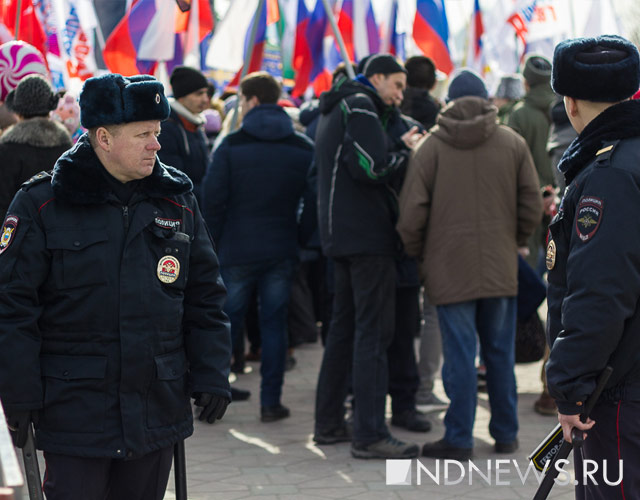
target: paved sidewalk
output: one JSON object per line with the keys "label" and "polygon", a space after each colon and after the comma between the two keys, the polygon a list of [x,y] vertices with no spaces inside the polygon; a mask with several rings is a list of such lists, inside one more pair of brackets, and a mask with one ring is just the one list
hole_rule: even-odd
{"label": "paved sidewalk", "polygon": [[[292,417],[275,423],[261,423],[259,419],[259,363],[249,363],[254,372],[240,376],[236,386],[252,390],[250,401],[231,403],[223,420],[213,425],[197,422],[194,435],[186,441],[189,500],[219,500],[258,497],[265,499],[325,499],[329,498],[372,499],[423,499],[440,500],[458,498],[473,500],[531,499],[537,487],[537,482],[531,470],[523,486],[519,473],[524,477],[528,464],[526,457],[558,421],[553,417],[543,417],[533,412],[533,403],[541,391],[540,372],[541,362],[516,367],[519,397],[520,450],[512,455],[497,455],[492,452],[493,442],[487,430],[489,415],[487,395],[480,393],[474,434],[476,439],[473,462],[483,475],[487,476],[487,460],[492,460],[491,485],[475,471],[470,486],[468,468],[463,480],[455,485],[445,485],[444,462],[440,461],[440,486],[423,471],[421,485],[417,485],[416,460],[412,462],[412,485],[387,486],[385,460],[357,460],[351,457],[348,443],[318,447],[312,441],[315,388],[323,349],[319,343],[305,345],[295,351],[297,366],[286,374],[283,403],[291,408]],[[431,414],[435,425],[430,433],[412,433],[391,427],[393,434],[402,439],[421,443],[442,438],[444,430],[442,423],[444,412]],[[566,500],[574,498],[573,487],[556,485],[549,498]],[[419,462],[435,476],[436,460],[423,458]],[[508,485],[496,485],[495,461],[499,459],[509,460],[499,467],[502,472],[497,480]],[[165,500],[175,500],[172,476]],[[460,471],[452,466],[450,482],[460,478]],[[436,390],[438,396],[445,397],[439,380]]]}

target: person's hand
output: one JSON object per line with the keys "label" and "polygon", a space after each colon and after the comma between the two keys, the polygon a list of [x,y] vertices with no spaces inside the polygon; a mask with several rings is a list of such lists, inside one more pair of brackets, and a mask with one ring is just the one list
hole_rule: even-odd
{"label": "person's hand", "polygon": [[23,448],[25,446],[29,427],[32,422],[37,422],[37,412],[29,410],[20,410],[16,411],[6,411],[6,420],[14,445],[19,448]]}
{"label": "person's hand", "polygon": [[413,127],[400,137],[407,148],[412,149],[423,136],[425,134],[417,131],[419,130],[417,126],[413,126]]}
{"label": "person's hand", "polygon": [[215,420],[222,418],[230,401],[229,399],[212,393],[195,393],[194,396],[196,406],[203,407],[198,417],[200,421],[206,421],[213,424]]}
{"label": "person's hand", "polygon": [[[570,443],[572,442],[571,432],[574,427],[577,429],[584,431],[591,429],[595,425],[595,421],[587,417],[587,421],[583,423],[580,419],[580,415],[565,415],[558,412],[558,419],[562,427],[564,440]],[[583,439],[586,439],[587,436],[586,431],[583,435]]]}
{"label": "person's hand", "polygon": [[518,247],[518,254],[524,259],[525,259],[529,256],[530,252],[530,249],[526,246],[521,246],[523,247]]}

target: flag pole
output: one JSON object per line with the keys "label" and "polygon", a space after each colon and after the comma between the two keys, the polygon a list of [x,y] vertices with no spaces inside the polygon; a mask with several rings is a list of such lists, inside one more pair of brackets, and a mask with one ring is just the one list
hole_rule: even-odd
{"label": "flag pole", "polygon": [[349,59],[343,39],[339,30],[337,24],[333,11],[329,3],[329,0],[322,0],[323,4],[333,32],[335,39],[338,43],[341,55],[345,64],[345,68],[346,72],[350,79],[354,79],[356,75],[353,69],[351,61]]}
{"label": "flag pole", "polygon": [[17,0],[16,20],[14,36],[14,40],[18,40],[19,35],[20,23],[21,14],[22,0]]}
{"label": "flag pole", "polygon": [[[258,6],[254,15],[252,28],[250,34],[249,42],[246,47],[244,57],[244,64],[241,70],[239,81],[241,81],[247,74],[249,67],[253,48],[257,34],[258,24],[262,10],[265,4],[265,0],[259,0]],[[233,110],[233,114],[230,131],[235,131],[238,123],[239,107],[239,95],[238,97]]]}

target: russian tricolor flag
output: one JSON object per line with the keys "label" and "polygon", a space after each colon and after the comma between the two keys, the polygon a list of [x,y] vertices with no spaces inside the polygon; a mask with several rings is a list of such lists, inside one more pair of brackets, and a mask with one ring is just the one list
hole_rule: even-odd
{"label": "russian tricolor flag", "polygon": [[296,72],[295,85],[292,91],[292,96],[300,96],[320,77],[326,79],[324,63],[324,41],[328,20],[322,1],[318,0],[311,15],[307,10],[304,0],[298,0],[298,10],[296,36],[296,43],[294,51],[294,60],[293,67]]}
{"label": "russian tricolor flag", "polygon": [[443,0],[417,0],[417,8],[413,26],[413,37],[416,44],[424,54],[433,60],[438,70],[442,71],[448,74],[453,70],[453,66],[448,47],[448,40],[449,34],[448,25],[445,8]]}
{"label": "russian tricolor flag", "polygon": [[337,19],[339,30],[343,38],[349,59],[356,62],[371,54],[380,52],[380,43],[378,29],[375,18],[372,5],[370,0],[343,0]]}
{"label": "russian tricolor flag", "polygon": [[475,70],[480,74],[484,74],[485,70],[484,55],[482,50],[483,46],[482,37],[484,33],[484,28],[481,9],[480,8],[479,0],[474,0],[474,9],[470,24],[468,44],[465,66],[469,67]]}

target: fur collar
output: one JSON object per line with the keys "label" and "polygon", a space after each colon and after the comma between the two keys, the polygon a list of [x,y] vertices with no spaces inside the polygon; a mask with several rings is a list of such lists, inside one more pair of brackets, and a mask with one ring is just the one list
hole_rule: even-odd
{"label": "fur collar", "polygon": [[[63,154],[57,162],[53,170],[52,188],[56,198],[64,200],[74,204],[91,204],[106,203],[110,198],[112,191],[104,174],[104,168],[90,144],[88,135],[84,134],[78,141],[74,148]],[[163,164],[158,159],[151,174],[140,181],[139,189],[151,197],[162,197],[174,195],[182,195],[192,190],[192,184],[187,175],[176,169]]]}
{"label": "fur collar", "polygon": [[640,136],[640,101],[624,101],[608,108],[589,123],[578,137],[568,147],[558,165],[558,169],[565,175],[567,185],[577,176],[579,172],[595,158],[596,153],[606,142]]}
{"label": "fur collar", "polygon": [[36,117],[21,121],[8,128],[0,138],[0,143],[6,143],[23,144],[41,148],[65,146],[69,148],[73,145],[69,133],[63,125],[46,117]]}
{"label": "fur collar", "polygon": [[170,105],[172,110],[176,112],[177,114],[191,123],[197,126],[205,125],[204,124],[206,120],[201,114],[195,115],[189,111],[186,107],[176,100],[174,99],[169,99]]}

